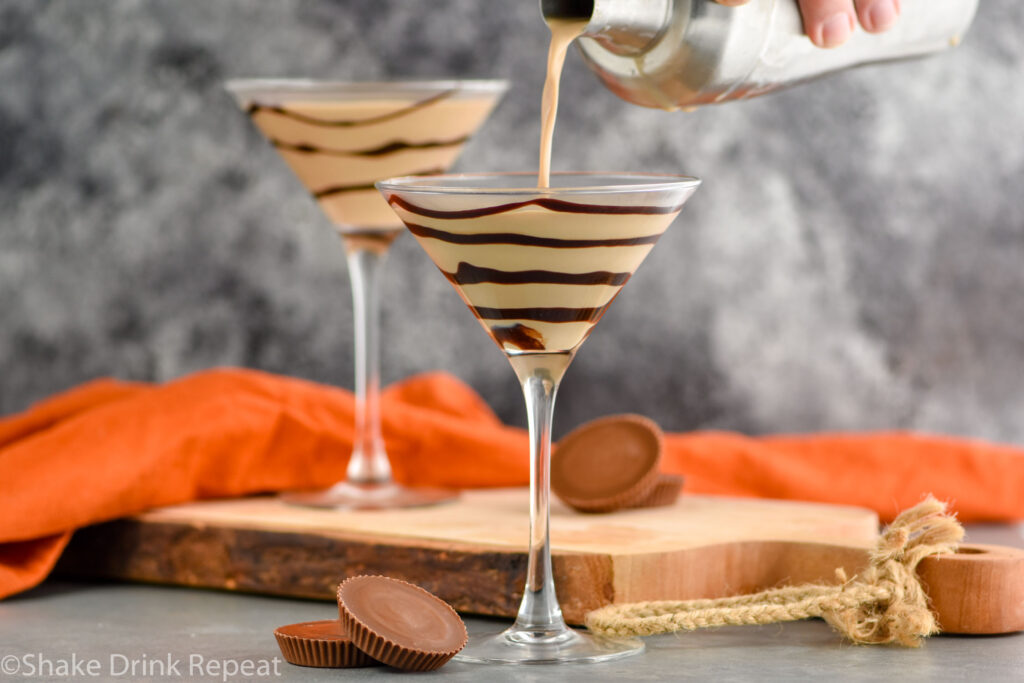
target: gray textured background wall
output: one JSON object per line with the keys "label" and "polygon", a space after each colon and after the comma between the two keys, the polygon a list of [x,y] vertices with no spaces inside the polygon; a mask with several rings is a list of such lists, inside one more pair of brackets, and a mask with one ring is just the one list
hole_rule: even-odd
{"label": "gray textured background wall", "polygon": [[[1024,40],[1024,2],[984,0],[974,27],[962,48],[928,60],[855,71],[781,94],[684,115],[636,109],[605,91],[574,54],[567,65],[556,149],[557,169],[682,171],[705,177],[704,185],[584,346],[564,385],[556,423],[559,432],[600,413],[646,412],[671,429],[710,427],[762,432],[913,427],[1024,443]],[[460,170],[534,169],[546,32],[533,0],[279,0],[0,0],[0,412],[13,412],[50,393],[99,375],[162,380],[221,363],[243,365],[351,386],[351,305],[341,247],[307,195],[221,90],[221,80],[234,76],[299,76],[356,79],[447,76],[509,77],[516,85],[459,163]],[[471,383],[511,422],[523,420],[513,373],[412,240],[402,239],[387,266],[384,371],[387,381],[436,367],[453,371]]]}

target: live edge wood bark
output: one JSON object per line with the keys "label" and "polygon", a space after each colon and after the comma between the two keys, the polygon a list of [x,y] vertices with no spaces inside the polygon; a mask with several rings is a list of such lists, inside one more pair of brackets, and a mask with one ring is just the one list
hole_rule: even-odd
{"label": "live edge wood bark", "polygon": [[[453,546],[407,545],[245,529],[233,529],[183,524],[143,522],[128,519],[88,527],[77,532],[58,564],[57,573],[82,577],[105,578],[231,590],[251,593],[334,600],[337,584],[346,577],[367,574],[385,574],[420,585],[464,612],[500,616],[514,616],[521,599],[526,573],[525,552],[481,552],[479,548],[460,549]],[[557,582],[563,588],[562,609],[571,623],[581,623],[585,612],[611,602],[613,595],[610,557],[574,555],[554,557],[553,564]]]}

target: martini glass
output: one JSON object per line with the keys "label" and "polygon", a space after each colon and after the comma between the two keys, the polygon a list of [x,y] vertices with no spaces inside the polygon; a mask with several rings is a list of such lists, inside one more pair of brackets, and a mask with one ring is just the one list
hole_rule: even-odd
{"label": "martini glass", "polygon": [[247,79],[229,81],[225,86],[311,194],[341,237],[347,254],[352,290],[355,324],[355,438],[345,480],[324,491],[284,493],[285,501],[308,506],[354,509],[375,509],[432,504],[456,497],[456,492],[443,489],[407,488],[394,483],[382,436],[379,397],[379,276],[386,253],[403,226],[374,188],[374,182],[390,176],[444,172],[453,163],[463,146],[484,121],[507,88],[506,81],[450,81],[374,83]]}
{"label": "martini glass", "polygon": [[377,187],[509,360],[521,384],[526,401],[531,447],[530,527],[527,577],[523,599],[514,625],[500,634],[472,640],[458,657],[465,662],[544,663],[606,660],[635,654],[643,650],[642,641],[599,638],[567,628],[559,608],[552,575],[549,530],[551,428],[555,398],[559,383],[581,343],[700,183],[694,178],[660,175],[553,173],[551,188],[535,188],[535,174],[479,174],[398,178],[377,183]]}

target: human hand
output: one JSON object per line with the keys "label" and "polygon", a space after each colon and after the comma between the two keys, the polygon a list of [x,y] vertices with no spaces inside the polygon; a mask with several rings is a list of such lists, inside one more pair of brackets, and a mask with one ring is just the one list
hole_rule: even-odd
{"label": "human hand", "polygon": [[[849,39],[858,19],[862,27],[867,31],[873,33],[883,32],[891,27],[897,20],[900,10],[900,0],[829,0],[798,0],[803,18],[805,32],[816,46],[827,48],[838,47]],[[721,5],[735,6],[746,4],[749,0],[717,0]]]}

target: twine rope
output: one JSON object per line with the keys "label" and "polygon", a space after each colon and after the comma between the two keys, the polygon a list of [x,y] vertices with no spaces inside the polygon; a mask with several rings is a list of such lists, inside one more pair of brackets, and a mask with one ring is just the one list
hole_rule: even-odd
{"label": "twine rope", "polygon": [[656,601],[607,606],[586,614],[586,625],[594,633],[609,636],[643,636],[721,626],[765,624],[822,617],[844,637],[856,644],[897,644],[907,647],[919,647],[923,638],[939,632],[938,625],[916,571],[921,560],[931,555],[955,552],[964,534],[963,528],[943,503],[929,495],[924,501],[900,514],[882,533],[870,553],[870,564],[863,572],[848,580],[842,568],[835,570],[839,585],[813,584],[773,589],[753,594],[722,598],[681,601]]}

